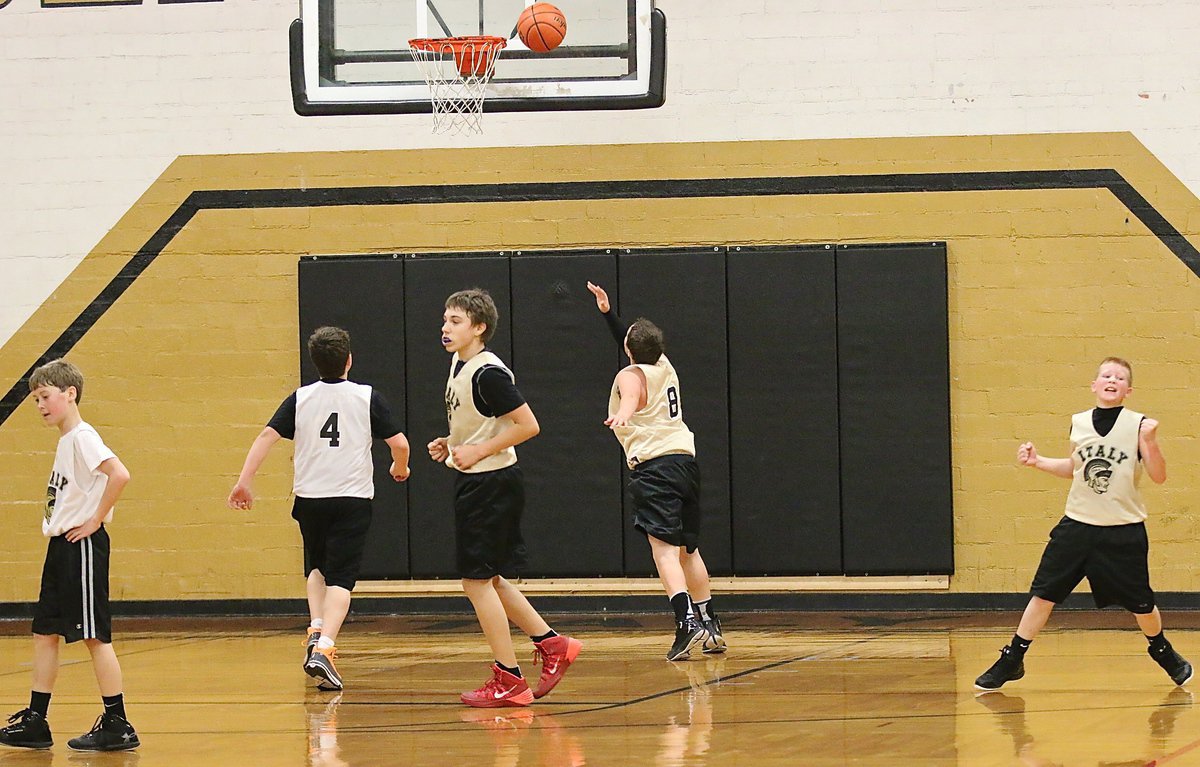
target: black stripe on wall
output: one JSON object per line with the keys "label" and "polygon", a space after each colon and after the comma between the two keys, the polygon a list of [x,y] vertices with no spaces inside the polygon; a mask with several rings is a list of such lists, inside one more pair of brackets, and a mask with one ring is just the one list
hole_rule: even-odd
{"label": "black stripe on wall", "polygon": [[194,191],[98,295],[10,389],[0,402],[0,426],[27,396],[27,378],[37,366],[66,354],[200,210],[383,205],[481,203],[526,201],[701,198],[756,196],[781,196],[1077,189],[1107,189],[1195,274],[1200,277],[1200,252],[1115,169],[1064,170],[737,178],[733,179],[697,179],[355,187],[304,189]]}

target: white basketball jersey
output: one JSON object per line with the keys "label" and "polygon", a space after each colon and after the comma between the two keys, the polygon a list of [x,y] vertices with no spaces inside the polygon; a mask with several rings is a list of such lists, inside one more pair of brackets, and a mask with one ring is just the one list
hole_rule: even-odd
{"label": "white basketball jersey", "polygon": [[[666,356],[662,355],[655,365],[639,364],[633,366],[645,373],[647,390],[646,405],[631,416],[627,426],[614,429],[614,433],[624,449],[629,467],[633,468],[638,464],[657,457],[670,454],[695,455],[695,437],[683,420],[679,381],[676,372]],[[610,417],[616,413],[620,405],[619,386],[614,382],[608,409]]]}
{"label": "white basketball jersey", "polygon": [[[61,535],[94,516],[107,485],[108,476],[99,470],[100,464],[116,455],[105,445],[94,428],[82,421],[62,437],[58,442],[51,476],[48,485],[42,526],[43,534],[48,537]],[[111,510],[102,521],[110,523],[113,515]]]}
{"label": "white basketball jersey", "polygon": [[374,494],[373,477],[371,407],[372,390],[370,386],[343,380],[336,383],[316,382],[298,389],[296,393],[294,478],[294,495],[307,498],[350,497],[371,499]]}
{"label": "white basketball jersey", "polygon": [[1115,423],[1107,435],[1101,437],[1095,429],[1091,409],[1072,416],[1071,439],[1074,474],[1066,505],[1065,516],[1090,525],[1109,526],[1143,522],[1148,516],[1137,486],[1142,472],[1142,465],[1138,457],[1140,424],[1145,416],[1125,408],[1118,415]]}

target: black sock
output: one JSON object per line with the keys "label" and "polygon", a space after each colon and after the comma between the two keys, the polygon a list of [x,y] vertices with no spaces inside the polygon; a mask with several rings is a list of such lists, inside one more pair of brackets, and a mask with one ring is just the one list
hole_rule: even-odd
{"label": "black sock", "polygon": [[1011,641],[1009,646],[1013,653],[1019,656],[1023,656],[1029,648],[1033,640],[1026,640],[1015,633]]}
{"label": "black sock", "polygon": [[715,614],[712,610],[711,605],[711,598],[700,602],[693,602],[695,612],[699,620],[706,621],[711,621],[715,619]]}
{"label": "black sock", "polygon": [[522,674],[518,666],[510,667],[505,666],[497,661],[495,661],[496,666],[502,670],[510,674],[519,678],[522,678]]}
{"label": "black sock", "polygon": [[1160,631],[1156,636],[1146,636],[1151,651],[1158,652],[1162,652],[1171,645],[1165,637],[1164,632]]}
{"label": "black sock", "polygon": [[48,708],[52,693],[46,692],[31,691],[31,696],[29,708],[38,713],[45,719],[48,713]]}
{"label": "black sock", "polygon": [[123,694],[118,694],[113,696],[102,696],[104,708],[106,714],[115,714],[123,719],[127,719],[123,699]]}
{"label": "black sock", "polygon": [[675,594],[669,598],[674,612],[677,625],[683,625],[686,621],[688,615],[690,611],[690,599],[686,591]]}
{"label": "black sock", "polygon": [[538,636],[531,636],[531,640],[535,643],[539,643],[553,637],[558,636],[558,634],[555,630],[551,629],[550,631],[542,635]]}

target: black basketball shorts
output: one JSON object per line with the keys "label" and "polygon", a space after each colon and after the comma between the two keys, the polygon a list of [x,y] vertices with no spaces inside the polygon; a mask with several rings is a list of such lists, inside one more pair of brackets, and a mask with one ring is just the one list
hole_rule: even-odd
{"label": "black basketball shorts", "polygon": [[695,552],[699,544],[700,520],[700,476],[698,464],[692,455],[676,454],[658,457],[641,463],[633,470],[628,486],[634,527],[640,531],[672,545],[685,547],[689,553]]}
{"label": "black basketball shorts", "polygon": [[527,550],[520,528],[525,499],[523,473],[516,464],[499,470],[477,473],[457,473],[454,502],[455,518],[456,563],[461,579],[487,580],[498,575],[516,578],[527,564]]}
{"label": "black basketball shorts", "polygon": [[304,549],[304,573],[306,577],[314,570],[320,571],[327,585],[353,590],[360,572],[363,552],[372,517],[372,504],[371,499],[348,497],[312,498],[295,497],[292,516],[299,523]]}
{"label": "black basketball shorts", "polygon": [[1030,590],[1031,594],[1057,604],[1063,602],[1084,577],[1088,579],[1096,606],[1102,608],[1112,605],[1119,605],[1136,614],[1148,614],[1155,608],[1155,596],[1150,586],[1148,570],[1148,540],[1144,523],[1110,526],[1087,525],[1064,516],[1051,532]]}
{"label": "black basketball shorts", "polygon": [[34,610],[32,633],[42,635],[61,635],[69,643],[85,639],[92,639],[111,644],[111,614],[109,600],[109,577],[110,539],[103,524],[94,534],[75,543],[69,542],[64,534],[49,539],[42,575],[39,598]]}

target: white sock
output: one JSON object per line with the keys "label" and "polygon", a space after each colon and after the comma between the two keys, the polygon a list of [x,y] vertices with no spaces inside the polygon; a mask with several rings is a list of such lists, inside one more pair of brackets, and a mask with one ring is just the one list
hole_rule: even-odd
{"label": "white sock", "polygon": [[317,647],[321,649],[328,649],[334,647],[334,641],[326,636],[322,636],[318,642]]}
{"label": "white sock", "polygon": [[313,618],[310,623],[310,627],[319,630],[323,627],[323,619],[319,618]]}

